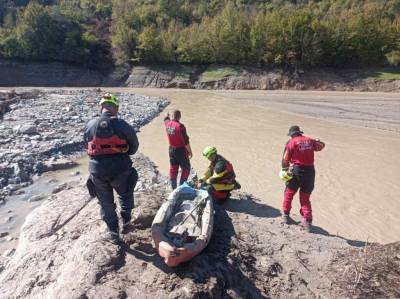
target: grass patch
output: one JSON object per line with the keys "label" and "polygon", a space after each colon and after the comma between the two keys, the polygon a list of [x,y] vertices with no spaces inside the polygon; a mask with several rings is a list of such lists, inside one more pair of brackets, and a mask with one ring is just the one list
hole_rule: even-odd
{"label": "grass patch", "polygon": [[239,74],[242,68],[234,66],[229,66],[231,67],[209,67],[202,75],[202,82],[217,81],[229,76],[233,76]]}
{"label": "grass patch", "polygon": [[190,75],[194,72],[194,68],[189,66],[181,65],[160,65],[162,66],[158,66],[152,67],[152,69],[158,71],[167,75],[173,77],[177,80],[183,81],[187,81],[190,80]]}
{"label": "grass patch", "polygon": [[353,76],[356,78],[364,79],[383,80],[400,80],[400,68],[399,70],[389,69],[377,69],[375,70],[367,70],[358,72]]}

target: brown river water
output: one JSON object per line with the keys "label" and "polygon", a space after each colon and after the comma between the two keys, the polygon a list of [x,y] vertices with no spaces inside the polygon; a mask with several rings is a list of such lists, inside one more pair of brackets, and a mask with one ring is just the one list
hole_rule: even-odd
{"label": "brown river water", "polygon": [[[306,135],[317,137],[326,142],[326,147],[322,152],[316,153],[316,187],[312,197],[314,224],[333,234],[338,234],[348,239],[386,243],[400,240],[400,162],[397,157],[400,149],[400,100],[398,94],[312,92],[225,91],[161,90],[157,89],[136,89],[137,93],[168,97],[172,104],[166,109],[171,110],[176,108],[182,111],[182,122],[186,125],[194,154],[192,165],[196,171],[202,173],[208,164],[201,154],[202,149],[208,145],[215,145],[220,153],[232,162],[243,190],[251,193],[260,199],[263,203],[277,208],[281,207],[284,185],[278,177],[283,149],[288,137],[286,136],[289,126],[297,124],[303,129]],[[166,174],[168,169],[167,141],[163,126],[163,114],[141,130],[140,137],[140,150],[147,155],[160,167],[160,171]],[[299,214],[299,201],[297,195],[293,202],[293,213]]]}
{"label": "brown river water", "polygon": [[[244,191],[251,193],[260,199],[263,203],[280,209],[285,185],[278,179],[283,148],[288,138],[286,134],[292,124],[300,125],[306,135],[319,138],[326,143],[326,149],[316,154],[316,186],[312,196],[314,224],[332,234],[353,240],[387,243],[400,240],[400,181],[398,153],[400,149],[400,94],[369,93],[262,91],[214,91],[150,89],[112,88],[111,91],[131,92],[169,98],[171,102],[166,111],[179,108],[182,112],[182,121],[187,127],[193,152],[192,166],[197,173],[202,173],[208,164],[201,154],[202,149],[208,145],[216,146],[221,154],[233,163],[237,177]],[[164,174],[168,174],[168,146],[163,124],[164,113],[143,128],[139,134],[140,151],[149,156]],[[54,179],[59,183],[75,180],[83,180],[87,173],[87,158],[81,158],[79,168],[47,174],[30,187],[24,196],[47,193],[55,186]],[[0,210],[0,220],[12,215],[12,220],[5,224],[0,223],[0,227],[10,232],[10,236],[16,237],[26,215],[41,202],[26,203],[26,198],[20,197],[8,201]],[[17,239],[10,242],[0,244],[0,252],[17,244]],[[299,203],[297,195],[293,202],[293,214],[299,214]],[[72,178],[71,173],[78,170],[81,174]]]}

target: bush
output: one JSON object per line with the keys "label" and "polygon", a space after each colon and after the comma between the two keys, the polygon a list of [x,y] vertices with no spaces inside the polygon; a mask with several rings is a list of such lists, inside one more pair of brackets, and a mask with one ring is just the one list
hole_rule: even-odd
{"label": "bush", "polygon": [[386,55],[387,60],[390,65],[395,66],[400,66],[400,50],[395,50],[397,51],[393,51],[387,54]]}

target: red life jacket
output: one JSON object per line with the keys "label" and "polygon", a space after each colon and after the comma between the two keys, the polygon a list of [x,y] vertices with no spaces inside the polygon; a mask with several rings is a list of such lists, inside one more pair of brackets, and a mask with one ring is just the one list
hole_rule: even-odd
{"label": "red life jacket", "polygon": [[91,156],[108,155],[126,153],[129,151],[129,146],[126,140],[121,138],[115,134],[111,121],[110,117],[101,117],[97,122],[94,135],[91,141],[88,142],[88,146],[87,153]]}
{"label": "red life jacket", "polygon": [[295,165],[306,166],[314,166],[314,151],[318,151],[322,149],[323,145],[317,141],[309,137],[300,135],[302,136],[296,136],[289,140],[287,144],[285,149],[284,160],[291,163]]}
{"label": "red life jacket", "polygon": [[176,148],[180,148],[185,147],[186,144],[182,133],[181,123],[175,120],[166,120],[165,122],[166,130],[170,146]]}

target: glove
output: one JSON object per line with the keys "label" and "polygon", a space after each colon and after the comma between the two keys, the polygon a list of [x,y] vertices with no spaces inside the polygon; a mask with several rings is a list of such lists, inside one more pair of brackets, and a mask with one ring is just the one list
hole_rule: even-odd
{"label": "glove", "polygon": [[293,177],[293,176],[288,170],[282,169],[281,169],[279,173],[279,175],[280,179],[286,183],[286,182],[290,181]]}

